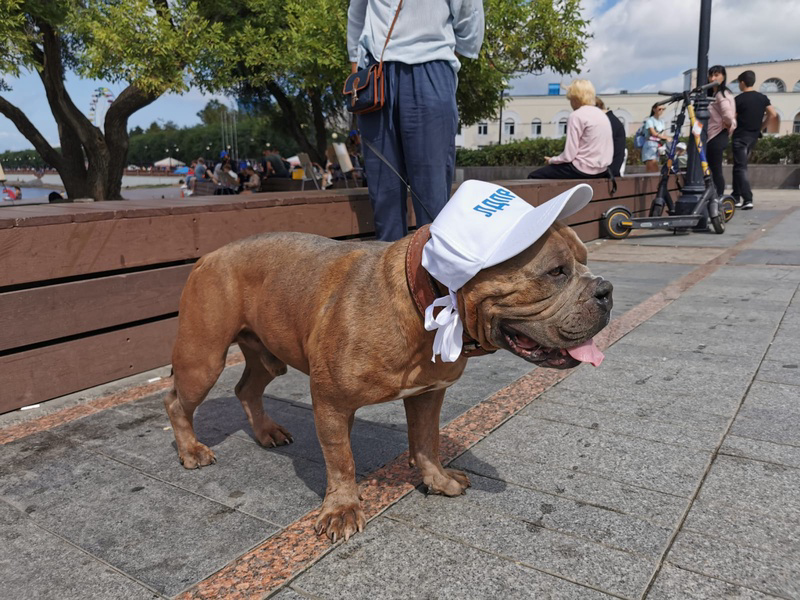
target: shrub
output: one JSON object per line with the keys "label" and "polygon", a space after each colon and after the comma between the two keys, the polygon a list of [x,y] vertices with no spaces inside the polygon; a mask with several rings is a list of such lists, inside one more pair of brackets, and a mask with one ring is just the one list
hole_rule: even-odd
{"label": "shrub", "polygon": [[[563,151],[565,139],[537,138],[510,142],[506,144],[489,146],[478,149],[456,149],[456,164],[461,167],[478,166],[533,166],[544,165],[544,156],[555,156]],[[800,134],[792,134],[779,137],[767,136],[760,139],[756,145],[750,157],[750,164],[779,164],[784,160],[793,164],[800,164]],[[628,150],[627,164],[641,164],[641,150],[633,146],[633,137],[628,137],[626,142]],[[733,164],[730,144],[725,153],[728,164]],[[692,142],[687,138],[681,138],[688,145]]]}

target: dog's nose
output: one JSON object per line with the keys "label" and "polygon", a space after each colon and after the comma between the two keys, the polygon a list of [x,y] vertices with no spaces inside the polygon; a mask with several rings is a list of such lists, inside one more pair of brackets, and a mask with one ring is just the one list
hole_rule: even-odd
{"label": "dog's nose", "polygon": [[613,285],[608,281],[602,278],[598,278],[598,282],[595,291],[594,296],[600,305],[607,310],[611,310],[613,303],[612,293],[613,291]]}

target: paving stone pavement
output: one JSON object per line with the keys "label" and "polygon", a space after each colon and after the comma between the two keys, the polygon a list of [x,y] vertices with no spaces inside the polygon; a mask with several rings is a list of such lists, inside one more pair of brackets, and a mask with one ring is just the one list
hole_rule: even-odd
{"label": "paving stone pavement", "polygon": [[[330,550],[274,591],[273,598],[629,598],[633,599],[800,598],[800,256],[796,249],[800,195],[795,191],[761,191],[758,209],[736,214],[725,235],[649,233],[622,241],[590,243],[590,269],[614,282],[615,319],[719,255],[724,262],[610,347],[601,368],[579,367],[453,461],[453,466],[468,471],[473,486],[460,498],[442,498],[415,489],[372,520],[364,532]],[[228,367],[195,418],[199,438],[213,447],[219,461],[212,467],[189,472],[179,467],[160,392],[0,445],[0,580],[3,598],[169,598],[208,577],[319,506],[325,487],[324,465],[314,429],[307,378],[294,370],[268,386],[265,404],[272,416],[292,432],[296,443],[271,451],[257,446],[233,390],[243,366]],[[359,410],[352,437],[356,468],[363,478],[408,448],[401,402]],[[531,371],[527,362],[500,353],[472,360],[463,378],[448,393],[441,420],[449,422]],[[31,416],[0,416],[0,428]],[[92,391],[63,405],[91,399]]]}

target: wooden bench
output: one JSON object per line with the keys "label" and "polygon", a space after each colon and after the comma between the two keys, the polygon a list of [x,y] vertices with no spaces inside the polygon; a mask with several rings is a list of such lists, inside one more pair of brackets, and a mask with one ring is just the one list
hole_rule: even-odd
{"label": "wooden bench", "polygon": [[[308,232],[334,238],[370,238],[374,231],[372,212],[366,188],[332,190],[150,200],[21,206],[0,208],[0,413],[169,364],[176,329],[179,297],[189,271],[199,257],[231,241],[266,231]],[[610,196],[606,181],[590,181],[595,193],[592,203],[568,220],[585,242],[600,236],[599,218],[612,205],[624,205],[639,215],[645,211],[656,190],[658,176],[643,175],[619,180],[617,195]],[[525,180],[500,182],[536,206],[577,183],[573,182]]]}

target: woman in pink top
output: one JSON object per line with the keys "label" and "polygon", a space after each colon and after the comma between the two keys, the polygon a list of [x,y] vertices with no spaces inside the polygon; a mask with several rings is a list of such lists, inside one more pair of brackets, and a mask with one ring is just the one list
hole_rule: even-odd
{"label": "woman in pink top", "polygon": [[566,96],[574,110],[567,119],[566,145],[563,152],[555,157],[546,157],[547,166],[542,167],[530,173],[527,178],[536,179],[586,179],[606,177],[613,158],[613,140],[610,122],[604,112],[595,106],[595,89],[589,80],[579,79],[572,82],[568,88]]}
{"label": "woman in pink top", "polygon": [[710,105],[710,115],[707,133],[707,159],[717,193],[720,196],[724,194],[725,184],[722,167],[723,155],[728,143],[730,134],[732,134],[736,126],[736,113],[734,97],[731,91],[726,85],[726,70],[724,66],[716,65],[710,68],[708,74],[708,82],[716,82],[717,85],[709,89],[708,94],[714,97]]}

